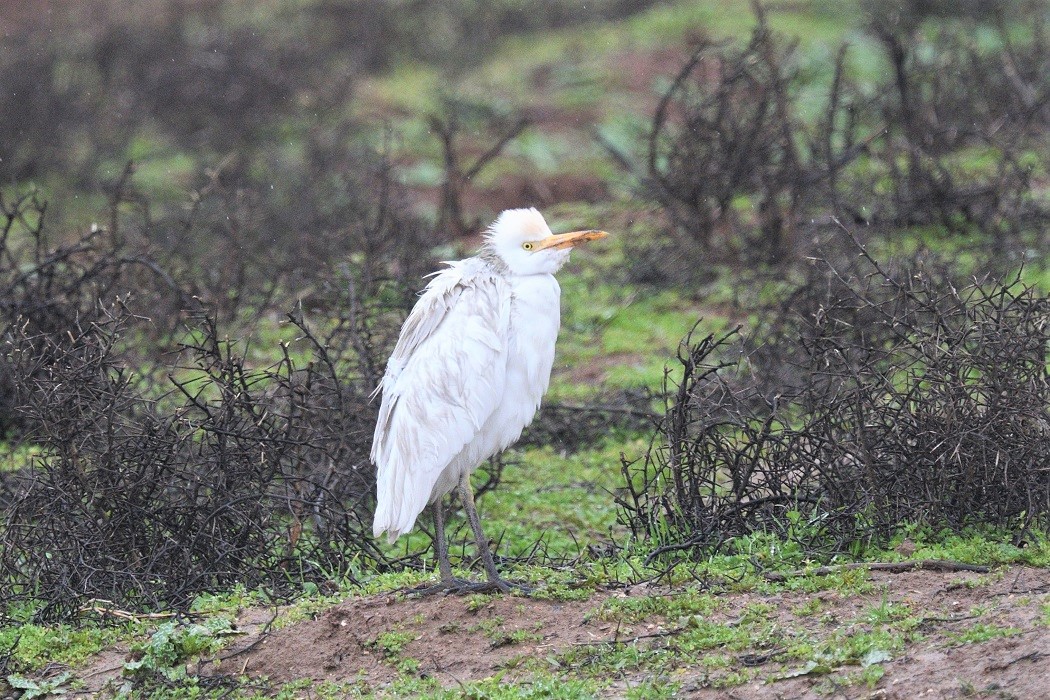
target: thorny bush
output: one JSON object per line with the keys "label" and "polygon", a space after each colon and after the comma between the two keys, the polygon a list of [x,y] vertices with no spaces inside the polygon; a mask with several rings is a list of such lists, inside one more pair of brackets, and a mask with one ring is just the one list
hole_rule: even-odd
{"label": "thorny bush", "polygon": [[[1050,51],[1046,33],[1046,14],[1034,12],[1031,38],[1021,42],[1011,39],[1009,30],[999,25],[996,50],[981,47],[970,30],[949,26],[930,32],[906,22],[898,24],[876,15],[868,30],[880,43],[891,77],[875,97],[872,112],[880,116],[883,132],[873,139],[867,154],[871,170],[851,176],[845,200],[863,203],[868,211],[840,209],[854,219],[903,226],[934,223],[951,232],[986,231],[997,237],[1015,237],[1044,225],[1050,218],[1050,211],[1033,184],[1041,175],[1037,164],[1047,156],[1046,139],[1050,123]],[[888,185],[881,200],[871,189],[881,177]]]}
{"label": "thorny bush", "polygon": [[884,543],[906,523],[958,530],[974,524],[1012,529],[1020,539],[1029,526],[1050,524],[1050,368],[1050,298],[1015,281],[956,281],[930,263],[889,269],[866,255],[848,268],[826,261],[813,266],[805,283],[783,304],[766,312],[773,319],[741,348],[728,336],[684,340],[679,356],[681,366],[674,378],[669,370],[666,415],[645,457],[622,465],[627,488],[620,500],[626,521],[636,535],[654,539],[660,553],[716,551],[734,537],[765,531],[796,541],[812,555],[861,550],[868,542]]}
{"label": "thorny bush", "polygon": [[[746,47],[738,49],[705,41],[700,44],[661,99],[653,119],[648,146],[648,190],[665,209],[674,230],[706,252],[714,248],[767,246],[758,258],[775,259],[789,243],[790,230],[809,170],[797,141],[802,133],[791,93],[797,89],[801,77],[791,61],[795,46],[779,46],[765,22],[764,13],[758,12],[759,23]],[[742,196],[753,197],[762,219],[760,238],[750,234],[734,207]]]}
{"label": "thorny bush", "polygon": [[[154,239],[174,227],[191,240],[202,223],[224,217],[194,208],[180,227],[154,220],[128,204],[130,183],[115,187],[109,225],[57,243],[45,224],[46,205],[32,197],[2,200],[5,226],[0,231],[0,377],[4,384],[3,419],[9,440],[36,445],[32,463],[4,483],[5,513],[0,529],[0,604],[29,601],[43,618],[69,617],[93,597],[130,609],[187,606],[197,594],[239,582],[286,594],[305,581],[329,582],[387,563],[367,532],[375,474],[367,459],[376,407],[369,400],[411,294],[403,279],[425,262],[415,234],[422,229],[398,212],[393,183],[382,170],[355,190],[343,179],[348,196],[327,215],[350,234],[342,258],[330,261],[327,273],[274,275],[295,288],[302,300],[272,337],[270,360],[259,360],[258,338],[241,343],[228,340],[233,320],[274,325],[275,307],[286,303],[287,286],[258,287],[258,277],[245,275],[236,297],[210,303],[196,269]],[[248,247],[239,263],[258,269],[264,250]]]}
{"label": "thorny bush", "polygon": [[368,409],[368,385],[353,378],[299,316],[290,319],[304,335],[297,352],[285,345],[283,359],[272,368],[249,369],[231,341],[223,340],[212,317],[200,317],[194,338],[184,348],[188,364],[177,368],[176,391],[158,395],[149,378],[137,375],[115,356],[116,342],[134,320],[122,302],[108,307],[91,323],[76,322],[65,336],[31,336],[15,329],[11,351],[16,377],[26,378],[24,411],[42,453],[24,476],[20,498],[7,510],[2,535],[0,601],[27,599],[42,602],[40,617],[69,617],[91,597],[132,609],[187,606],[195,595],[241,583],[282,593],[305,580],[326,581],[384,562],[366,532],[373,473],[366,456],[373,414]]}
{"label": "thorny bush", "polygon": [[[694,282],[695,256],[730,263],[774,263],[798,257],[829,214],[887,232],[912,225],[937,225],[952,233],[982,232],[997,245],[1002,237],[1043,236],[1050,210],[1036,183],[1045,176],[1046,136],[1050,121],[1050,60],[1043,12],[1036,13],[1029,38],[1021,40],[999,25],[994,48],[980,46],[966,27],[932,27],[893,20],[889,14],[874,14],[867,29],[876,39],[891,70],[870,90],[861,90],[852,79],[847,47],[839,49],[827,86],[823,113],[809,123],[801,118],[803,100],[815,87],[813,72],[805,67],[797,49],[770,30],[763,9],[756,3],[757,24],[746,46],[702,41],[661,98],[649,129],[644,192],[661,206],[668,220],[667,240],[657,244],[693,252],[663,257],[663,274],[669,281]],[[651,265],[638,273],[654,279]]]}
{"label": "thorny bush", "polygon": [[[172,278],[163,271],[142,247],[128,244],[115,235],[117,226],[108,229],[93,225],[87,231],[63,241],[57,241],[46,226],[47,205],[33,194],[12,197],[0,191],[0,342],[8,341],[15,330],[29,337],[49,337],[65,334],[78,320],[93,317],[99,300],[125,294],[134,287],[144,308],[154,307],[163,297],[173,297],[177,306],[187,300]],[[6,356],[5,348],[0,347],[0,439],[19,433],[21,420],[14,411],[18,399],[16,378]]]}
{"label": "thorny bush", "polygon": [[[260,175],[235,176],[221,171],[214,172],[194,190],[186,213],[155,222],[143,221],[138,226],[155,239],[158,252],[191,291],[215,308],[221,320],[234,321],[246,315],[256,315],[301,300],[308,309],[322,309],[336,303],[347,285],[356,301],[384,299],[391,307],[410,307],[413,288],[434,263],[429,251],[446,240],[444,232],[430,230],[409,214],[405,193],[392,176],[390,159],[358,145],[346,146],[340,142],[352,125],[329,131],[319,131],[306,140],[307,162],[289,166],[275,161]],[[274,189],[271,181],[287,183]]]}

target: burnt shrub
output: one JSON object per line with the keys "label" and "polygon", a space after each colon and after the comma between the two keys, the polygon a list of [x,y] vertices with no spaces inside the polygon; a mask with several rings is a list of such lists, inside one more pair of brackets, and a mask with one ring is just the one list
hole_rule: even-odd
{"label": "burnt shrub", "polygon": [[[527,117],[502,114],[487,105],[450,96],[443,98],[441,112],[428,116],[428,125],[441,144],[443,171],[440,204],[436,230],[450,231],[458,237],[483,230],[483,221],[479,218],[468,221],[465,214],[464,197],[471,183],[490,165],[497,160],[505,148],[530,125]],[[492,145],[474,156],[470,162],[465,162],[466,151],[461,143],[466,133],[490,136]]]}
{"label": "burnt shrub", "polygon": [[795,44],[785,42],[769,29],[762,6],[756,5],[757,23],[746,46],[704,41],[698,46],[662,96],[649,129],[645,192],[663,206],[673,234],[699,256],[752,263],[777,261],[793,251],[800,222],[834,197],[836,174],[863,149],[857,140],[858,125],[852,86],[845,73],[845,51],[839,52],[825,117],[812,137],[799,115],[798,94],[808,80],[800,68]]}
{"label": "burnt shrub", "polygon": [[610,431],[638,432],[652,427],[658,417],[652,410],[653,397],[648,390],[622,390],[603,394],[590,399],[585,405],[565,402],[553,402],[542,405],[534,421],[524,432],[518,445],[549,446],[571,453],[597,444],[609,438]]}
{"label": "burnt shrub", "polygon": [[[95,225],[64,238],[54,235],[48,225],[48,205],[32,193],[15,196],[0,192],[0,343],[10,342],[15,333],[31,338],[41,339],[64,335],[79,322],[86,322],[95,317],[99,302],[136,289],[144,308],[151,308],[163,298],[173,298],[176,307],[189,298],[143,246],[127,242],[120,236],[118,224],[108,228]],[[4,350],[0,347],[0,438],[17,437],[25,418],[15,411],[19,400],[19,389],[25,378],[17,375]],[[115,212],[120,205],[114,200],[112,222],[117,220]]]}
{"label": "burnt shrub", "polygon": [[784,112],[787,83],[794,78],[781,67],[787,51],[774,46],[766,26],[755,29],[749,44],[740,51],[718,51],[719,47],[704,43],[696,50],[662,98],[655,115],[649,140],[648,169],[656,197],[665,207],[675,228],[687,234],[702,250],[710,250],[718,243],[732,245],[742,243],[736,225],[733,201],[743,195],[762,194],[771,205],[781,198],[794,199],[785,175],[799,166],[793,126]]}
{"label": "burnt shrub", "polygon": [[91,324],[76,322],[66,335],[35,337],[15,331],[10,354],[18,377],[26,377],[22,406],[41,454],[23,477],[20,496],[4,515],[0,599],[38,601],[40,617],[66,617],[93,597],[132,609],[187,606],[195,595],[239,582],[251,587],[266,586],[280,595],[306,580],[326,581],[384,561],[365,532],[373,474],[366,455],[373,417],[368,409],[368,388],[318,341],[301,318],[291,318],[305,338],[299,360],[288,345],[278,365],[252,370],[210,317],[200,317],[192,340],[184,348],[185,363],[170,380],[176,390],[163,393],[115,356],[115,341],[135,322],[124,303],[105,308]]}
{"label": "burnt shrub", "polygon": [[[795,46],[770,31],[762,7],[756,4],[756,25],[747,44],[701,42],[661,97],[648,132],[642,192],[662,207],[667,229],[636,274],[648,281],[696,283],[689,271],[702,266],[678,264],[682,258],[740,266],[761,263],[777,265],[803,258],[820,226],[834,217],[876,227],[887,236],[913,226],[930,226],[951,234],[976,235],[1003,251],[1043,243],[1050,211],[1039,183],[1045,175],[1050,89],[1045,12],[1034,13],[1030,31],[1021,36],[1006,24],[944,23],[935,26],[889,13],[872,13],[866,30],[876,40],[887,68],[882,78],[863,90],[852,78],[848,48],[842,46],[830,71],[805,66]],[[802,118],[804,100],[816,90],[828,96],[816,118]],[[677,257],[660,254],[676,247],[683,251]]]}
{"label": "burnt shrub", "polygon": [[1019,537],[1034,523],[1046,526],[1050,509],[1050,373],[1047,362],[1050,345],[1050,299],[1015,280],[958,281],[928,262],[890,269],[867,257],[849,267],[818,263],[787,305],[771,311],[788,319],[769,324],[747,343],[732,343],[732,336],[686,339],[679,354],[680,368],[667,374],[667,411],[645,457],[623,465],[627,488],[620,500],[626,520],[636,535],[653,539],[658,552],[704,553],[721,548],[733,537],[766,531],[796,541],[811,555],[858,551],[870,542],[884,543],[907,523],[955,531],[980,524],[1009,529]]}
{"label": "burnt shrub", "polygon": [[324,131],[307,140],[307,154],[302,162],[269,162],[253,177],[219,171],[201,179],[186,209],[150,223],[143,235],[152,239],[156,253],[191,292],[213,307],[223,321],[285,308],[298,299],[309,308],[337,303],[335,285],[352,285],[358,300],[384,298],[391,304],[411,306],[411,289],[433,266],[431,250],[447,240],[443,232],[433,232],[410,213],[405,192],[392,176],[389,159],[364,147],[339,145],[339,133]]}
{"label": "burnt shrub", "polygon": [[[353,78],[375,60],[348,36],[334,35],[323,13],[263,9],[271,24],[256,25],[227,2],[159,0],[128,7],[106,0],[93,0],[25,14],[0,46],[0,85],[18,107],[0,114],[0,176],[18,182],[63,171],[65,184],[90,191],[110,162],[129,158],[144,150],[169,156],[175,152],[212,163],[233,152],[239,159],[231,166],[245,168],[257,148],[271,148],[278,132],[289,133],[294,119],[325,114],[330,107],[345,105]],[[355,3],[367,19],[370,3]]]}
{"label": "burnt shrub", "polygon": [[[331,263],[353,255],[367,256],[365,277],[380,280],[387,271],[417,277],[437,240],[424,240],[422,228],[401,212],[400,193],[388,176],[390,164],[366,145],[379,140],[351,117],[351,88],[360,71],[384,63],[372,50],[390,52],[382,18],[396,14],[391,3],[317,2],[294,8],[270,4],[248,14],[240,4],[208,0],[157,0],[127,8],[107,0],[92,0],[44,12],[28,12],[0,47],[0,90],[19,107],[0,113],[0,177],[18,187],[35,181],[50,197],[49,222],[62,234],[79,226],[83,209],[72,201],[91,202],[112,185],[125,161],[137,164],[121,181],[121,211],[104,226],[112,233],[118,219],[126,228],[122,241],[145,245],[185,291],[215,305],[224,321],[251,306],[261,308],[280,297],[312,294],[332,271]],[[414,237],[424,252],[403,248],[399,260],[387,255],[397,241]],[[376,262],[381,255],[393,260],[381,273]],[[162,316],[178,315],[179,301],[164,310]],[[131,212],[133,193],[146,205]],[[336,26],[335,16],[349,23]]]}
{"label": "burnt shrub", "polygon": [[[282,216],[214,176],[193,199],[183,220],[152,219],[147,202],[131,187],[132,167],[112,189],[108,223],[70,237],[52,236],[43,202],[31,196],[4,199],[0,235],[0,377],[4,390],[1,420],[11,442],[34,445],[28,465],[3,482],[4,521],[0,526],[0,604],[27,602],[44,618],[68,618],[93,597],[130,609],[185,608],[197,594],[239,582],[283,595],[310,580],[321,583],[387,565],[368,533],[375,472],[367,459],[377,407],[369,400],[412,294],[405,280],[430,264],[422,226],[402,212],[397,188],[380,158],[378,168],[361,174],[348,168],[333,176],[331,186]],[[255,238],[269,230],[292,232],[297,221],[311,228],[295,251],[268,248]],[[333,199],[322,209],[319,197],[327,192]],[[280,307],[294,309],[278,324]],[[292,202],[294,191],[273,196]]]}
{"label": "burnt shrub", "polygon": [[[994,48],[982,47],[974,37],[973,26],[949,25],[933,29],[875,16],[868,30],[879,42],[891,72],[872,102],[872,111],[880,115],[884,130],[869,149],[871,171],[855,174],[850,186],[852,199],[864,202],[870,212],[862,217],[870,221],[901,226],[932,223],[959,233],[976,229],[1002,236],[1015,236],[1045,223],[1050,213],[1033,184],[1039,176],[1038,162],[1046,156],[1046,134],[1050,124],[1050,60],[1043,13],[1035,13],[1031,38],[1023,43],[1012,40],[1008,31],[1000,26]],[[858,178],[880,176],[886,184],[886,196],[876,198]]]}

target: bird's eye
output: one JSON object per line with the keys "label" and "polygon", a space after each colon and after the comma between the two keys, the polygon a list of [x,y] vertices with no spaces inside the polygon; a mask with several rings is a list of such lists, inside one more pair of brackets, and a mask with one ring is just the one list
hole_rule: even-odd
{"label": "bird's eye", "polygon": [[524,251],[525,250],[530,251],[534,248],[534,244],[530,242],[527,242],[523,244]]}

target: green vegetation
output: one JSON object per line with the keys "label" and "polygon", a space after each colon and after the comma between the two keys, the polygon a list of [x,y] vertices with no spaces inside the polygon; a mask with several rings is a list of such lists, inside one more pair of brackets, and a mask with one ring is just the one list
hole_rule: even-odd
{"label": "green vegetation", "polygon": [[0,441],[0,472],[9,471],[15,471],[23,468],[31,464],[34,457],[38,456],[43,452],[38,446],[25,443],[17,443]]}
{"label": "green vegetation", "polygon": [[1002,637],[1007,637],[1020,634],[1021,630],[1015,627],[1001,627],[982,623],[978,623],[960,632],[948,634],[949,643],[956,645],[979,643]]}
{"label": "green vegetation", "polygon": [[132,625],[121,627],[88,625],[79,627],[64,624],[46,626],[26,623],[5,626],[0,631],[0,648],[10,651],[15,667],[24,672],[39,670],[49,663],[57,663],[75,666],[81,664],[92,655],[120,639],[139,633],[144,626]]}
{"label": "green vegetation", "polygon": [[230,618],[214,616],[201,623],[187,625],[174,622],[162,623],[147,641],[131,645],[131,655],[135,659],[124,664],[125,674],[131,676],[161,674],[169,680],[186,678],[185,662],[216,654],[225,644],[228,636],[238,634],[233,630]]}
{"label": "green vegetation", "polygon": [[[199,124],[188,138],[174,117],[151,119],[82,144],[58,164],[32,161],[17,184],[54,198],[62,236],[105,209],[99,181],[111,191],[127,159],[135,162],[128,201],[114,207],[114,220],[162,222],[142,240],[180,252],[197,294],[229,313],[227,356],[243,355],[247,369],[277,367],[273,376],[250,375],[245,394],[300,390],[296,377],[317,364],[335,334],[361,322],[377,353],[412,298],[432,260],[468,254],[477,238],[455,239],[430,227],[442,216],[434,202],[448,174],[429,117],[460,109],[462,153],[476,158],[504,122],[526,113],[534,122],[468,184],[468,215],[484,222],[502,205],[540,201],[554,230],[597,225],[615,232],[604,247],[578,251],[562,276],[562,329],[548,402],[579,406],[630,393],[659,413],[668,370],[691,328],[697,337],[761,323],[767,310],[804,279],[806,264],[743,266],[731,256],[688,248],[669,236],[668,213],[645,196],[645,138],[654,106],[698,38],[746,39],[755,22],[749,2],[638,3],[637,11],[610,10],[587,23],[524,24],[516,30],[485,29],[491,45],[458,49],[473,55],[433,60],[437,41],[406,20],[403,31],[420,45],[392,47],[354,79],[352,100],[329,105],[323,78],[299,87],[277,84],[259,127],[228,143]],[[497,487],[478,498],[479,509],[507,577],[535,587],[531,600],[583,610],[583,627],[593,638],[548,642],[549,625],[527,620],[527,609],[494,612],[500,597],[477,595],[441,601],[471,616],[440,628],[451,642],[465,634],[507,654],[489,675],[448,682],[419,648],[425,613],[367,633],[361,647],[382,661],[382,678],[277,683],[228,663],[214,680],[196,671],[240,639],[237,617],[247,609],[274,607],[273,632],[314,619],[349,597],[387,596],[392,606],[437,576],[427,514],[413,533],[357,561],[358,550],[326,550],[328,560],[295,557],[324,538],[309,532],[311,512],[283,515],[266,562],[283,582],[248,589],[227,575],[219,591],[196,595],[170,620],[112,608],[103,600],[70,623],[45,623],[40,602],[13,603],[0,626],[0,660],[8,688],[23,700],[67,693],[83,687],[85,670],[103,649],[122,649],[120,676],[105,689],[110,697],[191,698],[407,697],[492,699],[621,697],[643,700],[677,697],[692,690],[811,679],[816,693],[879,686],[895,660],[920,644],[948,648],[979,645],[1030,631],[999,620],[999,599],[968,607],[975,623],[961,627],[954,611],[927,610],[863,568],[833,568],[848,563],[938,559],[994,567],[988,575],[945,575],[944,584],[965,594],[1002,583],[1010,567],[1050,568],[1050,537],[1023,513],[1015,528],[970,527],[939,531],[924,523],[904,524],[893,535],[826,548],[828,524],[786,508],[787,531],[761,530],[719,542],[717,548],[661,552],[628,522],[623,465],[647,454],[653,430],[617,427],[573,445],[524,443],[507,451]],[[865,93],[890,69],[857,8],[814,0],[783,4],[769,14],[769,27],[799,41],[799,70],[807,78],[796,106],[808,130],[820,120],[839,42],[852,45],[844,74]],[[946,215],[943,222],[894,227],[867,243],[875,258],[938,256],[958,275],[1020,271],[1023,282],[1050,291],[1050,265],[1027,229],[989,264],[990,231]],[[381,162],[401,187],[392,208],[415,238],[380,264],[361,251],[392,235],[389,229],[362,233],[346,222],[376,190],[355,180],[331,181],[360,162]],[[226,264],[255,248],[271,251],[274,285],[257,295],[290,299],[322,341],[313,346],[277,306],[238,305]],[[279,2],[220,4],[225,30],[282,26],[290,38],[312,25]],[[999,172],[1004,154],[991,144],[954,150],[941,164],[965,187]],[[38,466],[46,448],[13,438],[0,441],[0,474],[5,508],[20,488],[6,476]],[[199,241],[179,239],[180,221],[195,206],[213,218],[207,236],[236,243],[193,265]],[[170,372],[196,398],[215,399],[225,392],[203,368],[184,362]],[[850,173],[887,197],[894,193],[894,173],[865,154]],[[1048,199],[1046,161],[1031,149],[1018,156],[1033,200]],[[734,196],[726,220],[752,225],[761,213],[760,196]],[[121,347],[149,343],[168,313],[156,299],[158,321],[120,336]],[[324,231],[317,245],[331,260],[290,251],[303,228]],[[170,336],[185,345],[207,344],[209,334],[196,325]],[[1050,602],[1038,592],[1024,602],[1050,628]],[[459,544],[472,541],[456,509],[447,525]],[[3,394],[0,398],[0,430],[20,430]],[[270,281],[269,257],[236,272]],[[335,366],[363,385],[368,363]],[[476,579],[468,545],[454,573]],[[367,449],[338,453],[356,469],[366,464]],[[653,270],[674,255],[682,279]],[[358,59],[339,52],[319,75]],[[346,433],[367,442],[368,425],[351,424]],[[632,172],[608,156],[610,147],[637,167]],[[297,208],[309,196],[288,183],[300,183],[321,202]],[[1026,424],[1034,436],[1046,435],[1037,415]],[[299,178],[309,166],[322,170],[320,181]],[[182,397],[176,392],[148,405],[162,407]],[[274,211],[250,208],[270,195]],[[168,370],[145,362],[165,384]],[[348,318],[335,318],[339,305],[354,309]],[[325,161],[332,142],[347,148]],[[447,16],[441,36],[458,31]],[[244,412],[261,426],[268,414]],[[250,447],[279,441],[263,434]],[[107,137],[121,144],[104,153]]]}

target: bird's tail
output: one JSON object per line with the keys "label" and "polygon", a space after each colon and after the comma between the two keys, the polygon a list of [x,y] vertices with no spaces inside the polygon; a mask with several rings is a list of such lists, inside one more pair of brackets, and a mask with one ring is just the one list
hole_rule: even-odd
{"label": "bird's tail", "polygon": [[377,506],[373,521],[373,536],[378,537],[386,532],[388,543],[393,543],[402,535],[412,530],[419,515],[426,506],[430,495],[430,488],[425,490],[416,485],[406,483],[406,469],[381,468],[377,472]]}
{"label": "bird's tail", "polygon": [[399,519],[397,514],[390,512],[389,503],[384,509],[383,502],[380,502],[376,511],[373,523],[373,536],[377,538],[385,533],[387,542],[391,544],[397,540],[401,535],[411,529],[411,525],[407,528],[403,529],[397,525]]}

